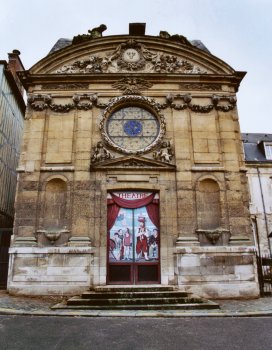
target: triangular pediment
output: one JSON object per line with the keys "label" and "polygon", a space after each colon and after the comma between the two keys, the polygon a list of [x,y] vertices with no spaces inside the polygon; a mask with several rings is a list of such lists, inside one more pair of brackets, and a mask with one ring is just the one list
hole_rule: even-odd
{"label": "triangular pediment", "polygon": [[90,171],[103,170],[105,171],[110,170],[145,170],[174,171],[176,170],[176,166],[172,164],[162,162],[140,156],[126,156],[107,160],[102,162],[92,163],[90,167]]}

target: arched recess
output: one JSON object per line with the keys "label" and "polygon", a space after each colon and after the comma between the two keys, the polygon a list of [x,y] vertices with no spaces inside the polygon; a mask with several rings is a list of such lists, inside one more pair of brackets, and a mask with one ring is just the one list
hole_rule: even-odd
{"label": "arched recess", "polygon": [[214,179],[210,178],[205,178],[200,180],[197,187],[196,197],[197,213],[197,219],[198,229],[207,230],[214,230],[220,227],[221,223],[221,215],[220,192],[220,188],[218,184]]}
{"label": "arched recess", "polygon": [[68,229],[69,225],[70,201],[70,182],[66,176],[59,174],[52,175],[43,177],[39,199],[39,203],[38,224],[37,231],[45,230],[64,229]]}
{"label": "arched recess", "polygon": [[62,229],[66,224],[66,216],[67,194],[67,183],[63,179],[57,178],[53,178],[47,182],[45,187],[44,202],[44,215],[43,217],[44,221],[44,225],[43,225],[45,229]]}

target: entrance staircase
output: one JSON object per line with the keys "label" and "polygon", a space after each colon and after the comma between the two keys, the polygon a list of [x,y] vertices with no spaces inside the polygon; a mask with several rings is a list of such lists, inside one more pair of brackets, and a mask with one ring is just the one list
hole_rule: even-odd
{"label": "entrance staircase", "polygon": [[90,310],[193,310],[214,309],[218,309],[219,305],[211,301],[192,296],[188,293],[179,290],[173,286],[165,286],[158,285],[154,286],[100,286],[96,287],[92,290],[82,293],[81,296],[75,296],[67,300],[66,304],[58,304],[52,307],[54,309],[67,309]]}

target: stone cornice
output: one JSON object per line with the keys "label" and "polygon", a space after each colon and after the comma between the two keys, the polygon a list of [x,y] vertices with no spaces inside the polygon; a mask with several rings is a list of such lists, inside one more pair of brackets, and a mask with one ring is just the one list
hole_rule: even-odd
{"label": "stone cornice", "polygon": [[[82,82],[91,84],[95,83],[96,85],[100,83],[103,84],[107,83],[111,85],[119,80],[129,76],[131,76],[148,80],[152,84],[158,83],[197,84],[215,84],[226,85],[232,87],[237,91],[242,80],[246,74],[246,72],[238,71],[232,75],[216,74],[208,74],[204,75],[198,74],[190,74],[192,75],[171,73],[172,74],[146,73],[106,73],[70,74],[31,74],[30,71],[24,71],[19,73],[20,79],[26,90],[33,85],[52,84],[60,83],[61,84],[82,83]],[[183,91],[189,91],[187,88]],[[180,88],[182,91],[182,86]]]}

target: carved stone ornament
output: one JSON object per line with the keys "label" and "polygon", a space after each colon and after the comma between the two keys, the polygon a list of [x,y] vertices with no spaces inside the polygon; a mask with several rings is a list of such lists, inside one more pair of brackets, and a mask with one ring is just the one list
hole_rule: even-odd
{"label": "carved stone ornament", "polygon": [[216,245],[220,239],[221,241],[222,239],[223,236],[223,242],[220,243],[222,244],[227,244],[227,242],[229,238],[228,237],[226,242],[226,237],[224,238],[225,234],[229,236],[229,230],[224,229],[219,227],[220,228],[212,229],[197,229],[197,234],[200,235],[204,234],[204,235],[209,242],[213,245]]}
{"label": "carved stone ornament", "polygon": [[127,72],[146,72],[169,73],[200,74],[204,74],[208,72],[184,59],[172,55],[159,52],[155,52],[148,49],[142,44],[132,39],[131,39],[121,44],[115,49],[115,51],[104,57],[98,56],[90,56],[63,66],[55,72],[61,74],[95,73],[114,73],[122,71]]}
{"label": "carved stone ornament", "polygon": [[102,162],[91,163],[90,167],[90,171],[94,171],[99,170],[99,171],[118,170],[124,170],[124,168],[131,170],[138,170],[143,171],[143,170],[166,171],[176,171],[176,166],[173,164],[163,162],[148,158],[138,155],[124,155],[126,156],[117,157],[113,159],[109,159]]}
{"label": "carved stone ornament", "polygon": [[63,229],[53,229],[49,230],[45,229],[38,230],[37,233],[45,234],[43,235],[49,240],[52,245],[54,245],[59,238],[60,238],[62,234],[66,234],[70,232],[70,231],[65,228]]}
{"label": "carved stone ornament", "polygon": [[[139,154],[148,152],[160,144],[165,134],[166,128],[165,120],[163,115],[159,113],[162,106],[153,99],[147,97],[135,95],[124,95],[112,99],[104,111],[102,119],[100,123],[100,128],[101,134],[105,143],[115,150],[122,153],[129,154]],[[130,113],[130,107],[136,115],[138,110],[141,115],[143,116],[147,115],[147,120],[143,119],[139,119],[139,117],[120,118],[113,114],[116,113]],[[153,133],[145,136],[144,131]],[[109,124],[113,126],[112,132]]]}
{"label": "carved stone ornament", "polygon": [[221,91],[222,89],[222,88],[221,84],[213,84],[195,83],[182,83],[184,84],[180,84],[180,89],[189,90],[195,90],[204,91],[202,90],[209,91]]}
{"label": "carved stone ornament", "polygon": [[172,41],[178,42],[178,43],[192,47],[193,46],[190,42],[185,36],[177,34],[171,35],[166,31],[160,31],[159,36],[160,37],[166,39],[168,39]]}
{"label": "carved stone ornament", "polygon": [[[217,95],[211,95],[211,104],[205,105],[191,104],[192,98],[190,94],[181,95],[183,94],[178,94],[174,95],[170,94],[166,96],[166,104],[172,108],[176,110],[182,110],[188,108],[194,112],[201,113],[207,113],[214,109],[223,112],[227,112],[235,108],[237,100],[235,96]],[[179,101],[181,102],[174,102]]]}
{"label": "carved stone ornament", "polygon": [[72,44],[78,44],[84,42],[84,41],[88,41],[93,39],[102,37],[102,33],[107,29],[107,26],[104,24],[102,24],[98,27],[96,27],[88,31],[89,34],[83,34],[75,36],[74,37],[72,41]]}
{"label": "carved stone ornament", "polygon": [[128,77],[120,80],[116,82],[112,85],[113,87],[122,91],[123,91],[123,94],[128,95],[139,95],[141,94],[140,90],[146,90],[152,87],[151,83],[143,79],[139,78]]}
{"label": "carved stone ornament", "polygon": [[104,146],[102,141],[98,141],[96,146],[95,146],[93,150],[93,154],[91,158],[91,163],[95,163],[104,161],[110,159],[114,158],[114,157]]}
{"label": "carved stone ornament", "polygon": [[50,109],[56,112],[68,112],[73,109],[84,110],[88,110],[93,108],[93,106],[100,108],[104,108],[107,106],[98,102],[98,96],[95,94],[75,94],[72,99],[74,103],[62,104],[58,104],[52,103],[52,95],[33,94],[28,97],[28,103],[31,108],[37,111],[42,111],[46,109]]}
{"label": "carved stone ornament", "polygon": [[159,150],[154,152],[153,154],[153,158],[162,162],[170,163],[174,155],[174,153],[170,143],[170,141],[163,141],[160,146],[160,148]]}
{"label": "carved stone ornament", "polygon": [[89,85],[88,83],[75,83],[59,84],[49,83],[47,84],[43,84],[42,87],[43,90],[75,90],[84,89],[88,89]]}

